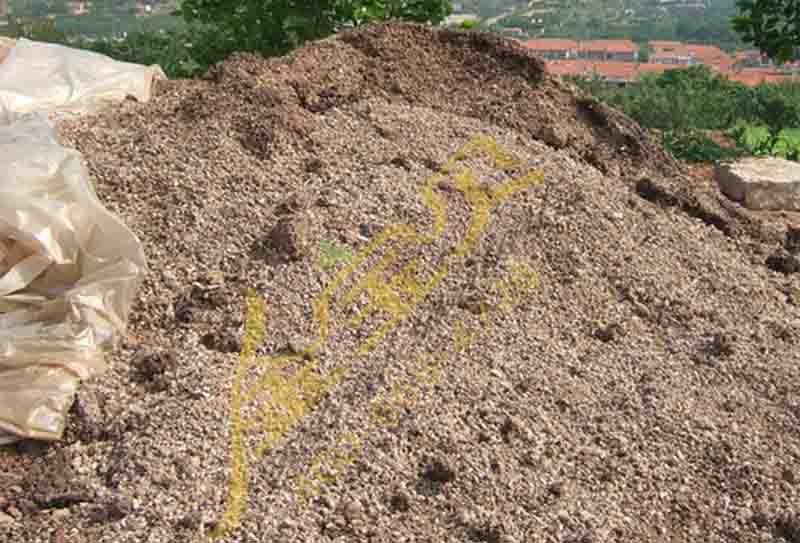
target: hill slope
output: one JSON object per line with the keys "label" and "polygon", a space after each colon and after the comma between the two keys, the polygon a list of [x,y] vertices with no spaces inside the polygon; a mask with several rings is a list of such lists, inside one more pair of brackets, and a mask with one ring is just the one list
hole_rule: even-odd
{"label": "hill slope", "polygon": [[671,0],[667,1],[639,0],[536,0],[529,2],[512,2],[502,3],[474,1],[467,1],[455,4],[459,11],[480,15],[485,25],[495,29],[514,27],[523,29],[529,37],[567,37],[575,39],[630,39],[643,43],[650,40],[673,40],[697,43],[708,43],[731,49],[744,46],[739,37],[733,30],[730,19],[736,14],[735,0]]}
{"label": "hill slope", "polygon": [[[682,169],[635,124],[546,75],[540,62],[517,46],[486,35],[384,24],[342,34],[271,61],[240,55],[220,65],[204,81],[169,82],[152,104],[123,103],[117,110],[62,126],[63,138],[86,154],[103,202],[121,214],[145,244],[152,270],[131,321],[130,339],[115,356],[115,370],[98,382],[85,384],[66,440],[46,448],[23,446],[0,455],[8,501],[19,521],[0,526],[0,541],[197,541],[211,528],[226,541],[758,541],[796,533],[800,503],[797,467],[800,451],[798,335],[797,275],[783,277],[762,264],[783,231],[762,228],[712,190],[690,187]],[[244,292],[255,288],[246,320]],[[262,360],[239,357],[252,348]]]}

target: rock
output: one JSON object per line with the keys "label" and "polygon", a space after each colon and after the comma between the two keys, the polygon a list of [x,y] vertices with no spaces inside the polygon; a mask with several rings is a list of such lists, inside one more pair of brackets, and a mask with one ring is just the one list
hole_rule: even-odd
{"label": "rock", "polygon": [[72,408],[75,415],[74,421],[77,426],[79,439],[85,442],[89,442],[98,440],[102,438],[105,428],[105,418],[102,405],[104,400],[94,387],[84,386],[77,396]]}
{"label": "rock", "polygon": [[390,501],[390,506],[393,511],[400,512],[405,512],[409,510],[411,505],[411,499],[409,495],[401,490],[391,496]]}
{"label": "rock", "polygon": [[800,164],[782,159],[770,157],[766,158],[746,158],[735,162],[719,164],[715,169],[715,177],[723,193],[731,199],[742,203],[745,207],[755,210],[800,210]]}
{"label": "rock", "polygon": [[800,272],[800,257],[782,252],[783,251],[777,251],[767,257],[765,264],[769,269],[786,275]]}
{"label": "rock", "polygon": [[177,527],[183,529],[192,529],[199,528],[201,525],[202,527],[203,519],[202,513],[195,511],[186,514],[177,521]]}
{"label": "rock", "polygon": [[1,512],[0,513],[0,526],[4,525],[8,525],[14,523],[15,519],[11,516],[5,513]]}
{"label": "rock", "polygon": [[90,518],[97,523],[102,523],[115,522],[124,518],[133,511],[133,501],[126,497],[119,495],[113,495],[94,506],[90,513]]}
{"label": "rock", "polygon": [[292,335],[287,342],[286,349],[292,354],[301,354],[307,352],[312,345],[312,342],[304,337],[299,335]]}
{"label": "rock", "polygon": [[51,519],[55,521],[67,519],[71,514],[70,510],[67,508],[63,508],[61,509],[56,509],[52,511],[51,515]]}
{"label": "rock", "polygon": [[564,491],[564,487],[562,482],[557,481],[550,484],[547,489],[549,493],[553,496],[557,497],[561,497]]}
{"label": "rock", "polygon": [[786,231],[784,246],[786,251],[793,255],[800,255],[800,227],[793,227],[789,226]]}
{"label": "rock", "polygon": [[340,506],[339,511],[347,520],[351,521],[356,519],[362,516],[363,512],[363,507],[356,501],[352,500],[350,501],[344,501]]}
{"label": "rock", "polygon": [[206,333],[199,341],[206,349],[224,353],[233,353],[241,351],[241,343],[237,334],[232,329],[223,329]]}
{"label": "rock", "polygon": [[131,361],[131,380],[137,383],[144,384],[149,391],[156,392],[166,390],[169,385],[169,380],[168,376],[177,366],[177,357],[175,353],[171,351],[156,351],[148,349],[142,349],[136,353]]}
{"label": "rock", "polygon": [[775,535],[782,538],[789,543],[800,543],[800,514],[793,511],[785,511],[778,514],[774,520],[774,531]]}
{"label": "rock", "polygon": [[444,462],[440,460],[435,460],[427,465],[424,470],[422,476],[429,481],[437,483],[448,483],[453,481],[456,477],[454,470]]}
{"label": "rock", "polygon": [[620,325],[616,323],[611,323],[611,324],[597,328],[593,334],[595,338],[605,343],[608,343],[613,341],[620,335],[622,330]]}
{"label": "rock", "polygon": [[285,261],[298,261],[308,254],[310,244],[309,236],[310,228],[310,222],[307,216],[298,214],[281,217],[269,233],[266,240],[269,256]]}
{"label": "rock", "polygon": [[567,132],[557,125],[552,125],[548,126],[545,126],[541,128],[538,135],[541,140],[548,145],[557,149],[565,147],[568,143],[569,136]]}

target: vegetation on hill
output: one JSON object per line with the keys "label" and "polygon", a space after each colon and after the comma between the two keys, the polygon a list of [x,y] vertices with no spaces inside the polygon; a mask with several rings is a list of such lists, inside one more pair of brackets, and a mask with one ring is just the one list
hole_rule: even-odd
{"label": "vegetation on hill", "polygon": [[[258,0],[184,0],[175,18],[165,15],[138,19],[122,10],[121,15],[111,10],[79,17],[32,18],[8,26],[8,33],[13,37],[26,37],[34,40],[66,44],[99,52],[120,60],[145,64],[159,64],[171,78],[192,77],[201,74],[211,65],[222,60],[234,52],[254,52],[269,56],[283,54],[307,41],[327,36],[345,27],[362,25],[369,22],[395,19],[439,23],[452,12],[450,0],[273,0],[269,3]],[[114,25],[111,32],[103,30],[102,23],[108,20],[109,12]],[[124,5],[126,0],[118,0],[113,5]]]}
{"label": "vegetation on hill", "polygon": [[800,44],[800,4],[795,0],[738,0],[740,15],[734,19],[734,28],[743,35],[744,40],[754,45],[774,58],[783,61],[788,60],[794,57]]}
{"label": "vegetation on hill", "polygon": [[[547,0],[491,2],[487,0],[465,0],[461,5],[464,12],[475,13],[483,18],[483,26],[490,29],[521,28],[530,37],[560,37],[584,40],[597,39],[629,39],[641,43],[653,40],[670,40],[714,44],[729,50],[745,45],[741,38],[732,27],[731,20],[737,13],[736,0],[722,0],[695,2],[689,0],[664,3],[653,0],[616,0],[592,1],[570,0]],[[705,9],[691,6],[705,3]]]}
{"label": "vegetation on hill", "polygon": [[[142,20],[134,16],[130,0],[97,1],[88,16],[69,16],[65,0],[42,2],[18,0],[12,3],[17,13],[44,14],[42,5],[60,16],[7,27],[13,35],[86,48],[129,62],[160,65],[170,77],[194,77],[235,51],[249,51],[269,55],[283,54],[309,40],[325,37],[344,27],[391,19],[441,23],[452,11],[450,0],[228,0],[184,0],[178,13],[162,13]],[[623,88],[609,86],[599,80],[575,80],[599,99],[626,112],[643,126],[660,131],[664,144],[678,156],[690,160],[720,160],[744,152],[757,155],[772,154],[800,160],[800,84],[764,85],[752,89],[720,76],[701,66],[645,77],[640,84]],[[699,13],[688,11],[677,2],[668,9],[651,0],[610,0],[597,3],[578,0],[534,0],[521,5],[520,0],[463,0],[458,7],[485,18],[481,23],[466,21],[463,28],[486,28],[489,17],[493,28],[519,27],[531,35],[580,39],[631,39],[643,43],[655,39],[713,43],[730,49],[744,44],[738,33],[779,59],[790,58],[800,40],[800,10],[793,0],[720,0]],[[734,149],[722,147],[707,136],[707,131],[725,132],[738,143]],[[738,6],[742,14],[731,24]]]}
{"label": "vegetation on hill", "polygon": [[[599,80],[573,80],[599,99],[623,111],[645,127],[657,130],[662,134],[664,143],[677,157],[699,161],[711,161],[723,159],[742,152],[759,155],[772,154],[792,159],[798,159],[797,134],[796,128],[800,126],[800,83],[771,84],[749,87],[730,80],[701,65],[682,70],[672,70],[659,75],[645,76],[639,84],[622,88],[607,85]],[[723,148],[706,135],[708,131],[725,132],[738,143],[736,149]]]}
{"label": "vegetation on hill", "polygon": [[283,0],[272,0],[268,2],[261,0],[183,0],[179,13],[189,23],[197,22],[214,26],[219,33],[214,40],[226,43],[232,51],[250,51],[270,55],[283,54],[307,41],[321,38],[332,34],[344,27],[355,26],[374,21],[397,19],[438,24],[452,12],[450,0]]}

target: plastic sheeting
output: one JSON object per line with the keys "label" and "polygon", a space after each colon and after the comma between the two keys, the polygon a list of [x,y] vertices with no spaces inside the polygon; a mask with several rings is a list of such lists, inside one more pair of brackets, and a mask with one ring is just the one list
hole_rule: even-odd
{"label": "plastic sheeting", "polygon": [[98,53],[70,48],[62,45],[42,43],[19,39],[0,64],[0,124],[8,124],[23,115],[36,112],[46,112],[52,117],[94,112],[105,104],[122,100],[131,95],[142,102],[150,99],[153,79],[165,76],[158,66],[146,66],[116,61]]}
{"label": "plastic sheeting", "polygon": [[14,46],[15,40],[0,37],[0,63],[3,62],[10,51]]}
{"label": "plastic sheeting", "polygon": [[143,101],[149,98],[154,69],[122,63],[90,53],[19,40],[0,66],[0,444],[26,438],[54,440],[60,438],[80,382],[105,371],[104,355],[123,335],[131,305],[147,267],[140,242],[119,218],[104,208],[95,193],[80,152],[59,145],[54,126],[47,116],[93,111],[103,103],[132,94]]}

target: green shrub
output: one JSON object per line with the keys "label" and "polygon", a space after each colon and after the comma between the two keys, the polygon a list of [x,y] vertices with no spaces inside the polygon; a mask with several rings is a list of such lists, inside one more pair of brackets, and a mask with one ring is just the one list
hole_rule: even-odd
{"label": "green shrub", "polygon": [[749,153],[756,156],[765,156],[770,154],[773,146],[773,137],[768,127],[761,125],[756,125],[744,124],[742,125],[737,125],[731,133],[734,137],[739,145],[741,147]]}
{"label": "green shrub", "polygon": [[777,132],[771,131],[766,125],[757,125],[739,122],[727,133],[736,140],[738,146],[746,153],[756,156],[774,156],[790,160],[800,160],[800,129],[794,128],[784,128]]}
{"label": "green shrub", "polygon": [[696,66],[685,69],[671,70],[656,76],[646,76],[637,84],[621,88],[614,87],[596,79],[577,81],[582,88],[608,104],[622,110],[644,127],[664,131],[664,143],[676,156],[690,160],[718,160],[730,154],[703,135],[704,130],[726,131],[736,142],[740,149],[735,152],[764,156],[772,154],[800,159],[795,150],[796,127],[800,127],[800,83],[764,84],[752,88],[729,80],[703,66]]}
{"label": "green shrub", "polygon": [[675,157],[690,162],[715,162],[734,159],[742,155],[740,150],[722,147],[700,131],[693,130],[679,132],[671,131],[664,132],[662,141],[666,149]]}
{"label": "green shrub", "polygon": [[378,21],[398,19],[438,24],[452,12],[451,0],[417,0],[406,2],[386,2],[382,0],[279,0],[267,2],[259,0],[183,0],[175,17],[160,15],[147,19],[158,21],[156,26],[141,24],[135,16],[117,13],[104,2],[96,2],[97,11],[82,17],[62,17],[55,22],[51,20],[30,23],[8,30],[12,37],[24,37],[37,41],[61,43],[98,52],[119,60],[141,64],[159,64],[170,78],[190,78],[198,75],[236,51],[260,53],[267,56],[283,54],[309,40],[323,38],[343,28]]}
{"label": "green shrub", "polygon": [[149,65],[158,64],[170,78],[190,78],[204,73],[210,65],[224,58],[233,51],[224,40],[220,40],[212,27],[193,25],[183,30],[131,32],[124,39],[116,40],[106,38],[91,42],[77,43],[78,46],[101,53],[121,61]]}
{"label": "green shrub", "polygon": [[215,26],[220,38],[233,44],[233,50],[259,53],[268,56],[284,54],[307,41],[324,38],[348,26],[357,26],[372,22],[398,19],[417,22],[441,23],[453,12],[450,0],[387,1],[383,0],[272,0],[268,2],[261,0],[182,0],[178,12],[187,23],[201,23]]}
{"label": "green shrub", "polygon": [[774,156],[796,161],[800,160],[800,129],[783,129],[777,134],[770,153]]}

